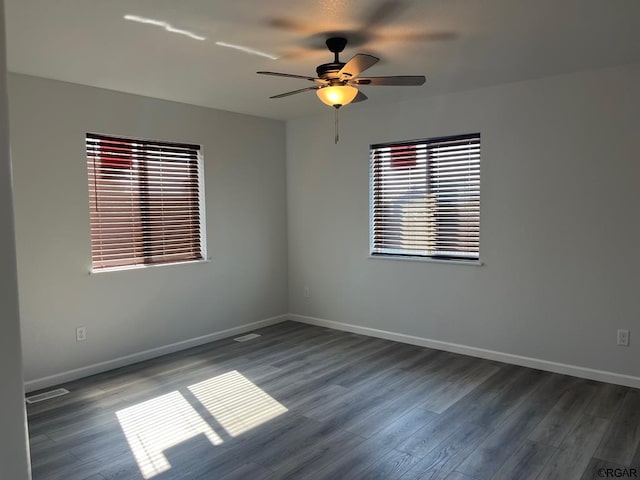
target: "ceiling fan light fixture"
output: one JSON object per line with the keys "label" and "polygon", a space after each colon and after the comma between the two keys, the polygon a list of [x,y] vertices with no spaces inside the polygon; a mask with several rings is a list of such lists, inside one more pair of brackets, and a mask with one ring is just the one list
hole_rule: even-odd
{"label": "ceiling fan light fixture", "polygon": [[332,85],[320,88],[316,91],[318,98],[327,105],[338,108],[342,106],[350,103],[354,100],[358,93],[358,89],[350,85]]}

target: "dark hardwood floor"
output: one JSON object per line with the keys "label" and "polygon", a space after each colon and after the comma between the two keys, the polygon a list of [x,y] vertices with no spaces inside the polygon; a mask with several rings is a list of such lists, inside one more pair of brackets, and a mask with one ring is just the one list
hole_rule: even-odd
{"label": "dark hardwood floor", "polygon": [[257,331],[261,337],[242,343],[228,339],[62,385],[72,393],[28,407],[33,473],[36,480],[172,479],[243,480],[290,479],[403,479],[483,480],[488,479],[586,479],[640,477],[640,390],[596,382],[291,322],[286,322]]}

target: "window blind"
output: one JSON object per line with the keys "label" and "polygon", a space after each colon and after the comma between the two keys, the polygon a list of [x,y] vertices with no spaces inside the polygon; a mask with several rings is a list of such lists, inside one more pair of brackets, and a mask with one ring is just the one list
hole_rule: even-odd
{"label": "window blind", "polygon": [[169,263],[203,259],[201,199],[201,174],[200,147],[196,145],[170,143],[87,134],[86,138],[92,254],[92,266],[94,270],[115,267]]}
{"label": "window blind", "polygon": [[372,145],[370,149],[371,239],[371,254],[428,257],[446,259],[479,260],[480,202],[480,133],[458,136],[396,143]]}

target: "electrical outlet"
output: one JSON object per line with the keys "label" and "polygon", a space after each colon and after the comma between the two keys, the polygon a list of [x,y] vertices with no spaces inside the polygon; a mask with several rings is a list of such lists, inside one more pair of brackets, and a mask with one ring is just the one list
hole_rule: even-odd
{"label": "electrical outlet", "polygon": [[617,332],[617,345],[622,346],[629,346],[630,334],[629,330],[619,329]]}
{"label": "electrical outlet", "polygon": [[304,289],[304,297],[306,298],[310,298],[310,291],[309,287],[305,286]]}
{"label": "electrical outlet", "polygon": [[79,342],[84,341],[87,339],[86,332],[86,328],[84,327],[77,327],[76,330],[76,341]]}

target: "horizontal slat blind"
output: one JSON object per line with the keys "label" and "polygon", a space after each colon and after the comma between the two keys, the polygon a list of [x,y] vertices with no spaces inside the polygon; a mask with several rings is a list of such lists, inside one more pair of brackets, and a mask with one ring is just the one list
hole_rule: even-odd
{"label": "horizontal slat blind", "polygon": [[200,146],[194,145],[178,144],[87,134],[86,141],[93,269],[198,260],[203,258],[201,206],[200,165]]}
{"label": "horizontal slat blind", "polygon": [[371,254],[414,256],[468,260],[479,260],[480,200],[480,133],[461,136],[370,146],[371,215]]}

